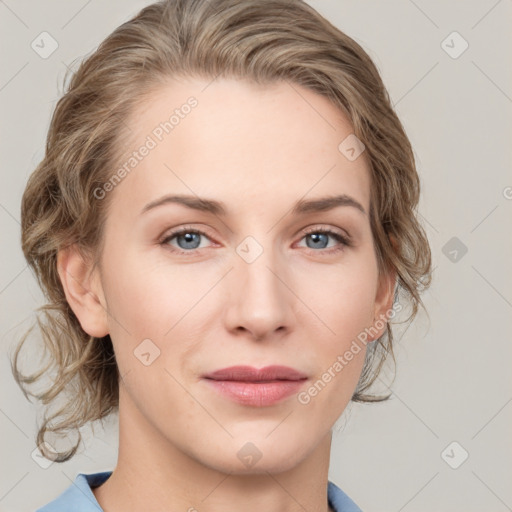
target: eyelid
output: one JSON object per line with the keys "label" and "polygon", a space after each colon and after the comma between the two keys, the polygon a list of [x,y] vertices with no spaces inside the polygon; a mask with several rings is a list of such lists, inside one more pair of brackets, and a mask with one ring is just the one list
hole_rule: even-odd
{"label": "eyelid", "polygon": [[[208,229],[204,228],[198,228],[191,225],[182,225],[182,226],[165,231],[163,235],[158,239],[158,243],[161,244],[165,243],[167,240],[181,234],[190,232],[197,233],[208,238],[212,240],[213,236],[208,232]],[[190,250],[186,252],[191,252]]]}
{"label": "eyelid", "polygon": [[318,232],[333,233],[343,238],[348,242],[352,243],[352,236],[345,230],[337,228],[327,225],[316,225],[312,227],[305,228],[303,232],[305,235]]}

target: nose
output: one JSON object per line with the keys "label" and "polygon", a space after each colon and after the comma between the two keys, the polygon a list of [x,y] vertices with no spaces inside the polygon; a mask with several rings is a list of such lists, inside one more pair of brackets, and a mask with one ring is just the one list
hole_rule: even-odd
{"label": "nose", "polygon": [[289,287],[288,281],[290,277],[284,261],[280,260],[269,250],[264,250],[255,261],[249,262],[235,254],[234,262],[234,268],[227,277],[226,292],[229,299],[225,309],[225,321],[227,329],[232,333],[238,336],[244,333],[250,338],[259,341],[266,339],[273,339],[277,336],[282,336],[291,331],[294,322],[293,303],[296,299]]}

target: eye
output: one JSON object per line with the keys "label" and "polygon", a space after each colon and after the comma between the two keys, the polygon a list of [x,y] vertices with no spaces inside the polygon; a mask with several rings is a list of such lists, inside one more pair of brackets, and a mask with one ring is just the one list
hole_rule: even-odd
{"label": "eye", "polygon": [[[307,230],[301,240],[306,239],[306,246],[314,252],[319,252],[334,253],[352,245],[351,240],[349,235],[344,235],[331,229],[314,227]],[[204,248],[201,244],[203,238],[211,240],[207,233],[190,227],[185,226],[170,232],[158,243],[175,253],[182,254],[191,254],[193,251]],[[338,245],[328,247],[329,239],[336,241]]]}
{"label": "eye", "polygon": [[[339,233],[339,232],[324,228],[311,228],[306,231],[306,235],[302,238],[307,240],[306,244],[309,249],[313,249],[317,252],[315,249],[329,249],[323,252],[332,253],[342,250],[346,247],[351,246],[351,241],[349,236]],[[338,242],[338,246],[328,247],[329,238],[333,239]]]}
{"label": "eye", "polygon": [[[161,245],[169,247],[174,252],[185,254],[204,247],[201,247],[201,237],[209,239],[209,238],[205,232],[199,230],[190,228],[185,226],[169,233],[159,242]],[[171,243],[175,239],[177,246]]]}

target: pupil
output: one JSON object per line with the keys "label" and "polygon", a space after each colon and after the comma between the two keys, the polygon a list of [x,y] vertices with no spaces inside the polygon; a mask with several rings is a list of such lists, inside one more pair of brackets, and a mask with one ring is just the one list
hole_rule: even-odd
{"label": "pupil", "polygon": [[194,244],[194,237],[196,237],[196,242],[198,242],[199,238],[199,234],[195,233],[186,233],[181,235],[180,239],[181,238],[185,239],[185,242],[186,246],[180,248],[193,249],[197,248],[198,244],[191,246],[187,244]]}
{"label": "pupil", "polygon": [[[327,240],[327,234],[323,233],[317,233],[315,234],[311,234],[310,236],[315,244],[323,240],[325,243]],[[314,248],[318,247],[315,245]],[[326,248],[324,247],[323,247],[321,248]]]}

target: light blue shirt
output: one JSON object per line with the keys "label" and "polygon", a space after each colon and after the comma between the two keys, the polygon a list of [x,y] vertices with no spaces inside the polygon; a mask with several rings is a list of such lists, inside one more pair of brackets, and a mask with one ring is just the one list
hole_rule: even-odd
{"label": "light blue shirt", "polygon": [[[106,481],[112,473],[111,471],[91,474],[78,474],[74,482],[61,494],[55,499],[41,508],[35,512],[103,512],[91,489],[100,485]],[[328,480],[328,500],[330,505],[335,512],[362,512],[360,508],[338,487],[332,482]]]}

